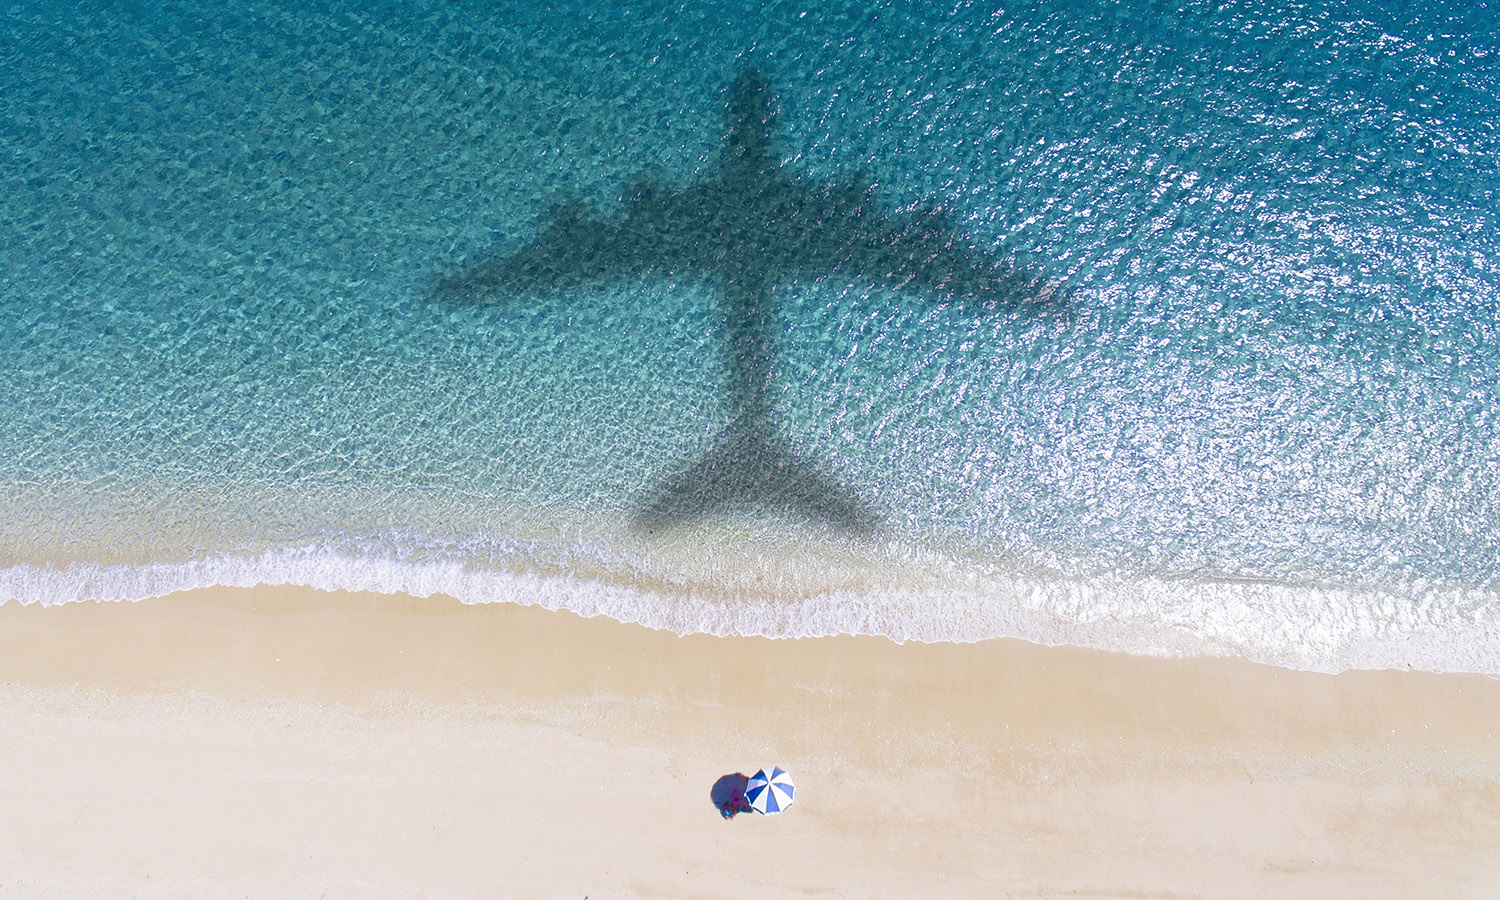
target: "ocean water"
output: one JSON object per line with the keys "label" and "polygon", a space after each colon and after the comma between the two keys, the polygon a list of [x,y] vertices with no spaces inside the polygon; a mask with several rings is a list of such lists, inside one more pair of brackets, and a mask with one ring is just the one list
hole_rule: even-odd
{"label": "ocean water", "polygon": [[0,601],[141,600],[191,586],[287,583],[547,605],[680,631],[789,637],[849,632],[940,642],[1008,636],[1145,653],[1233,655],[1311,670],[1394,667],[1500,673],[1500,43],[1491,2],[1109,2],[764,4],[244,2],[4,3],[0,17]]}

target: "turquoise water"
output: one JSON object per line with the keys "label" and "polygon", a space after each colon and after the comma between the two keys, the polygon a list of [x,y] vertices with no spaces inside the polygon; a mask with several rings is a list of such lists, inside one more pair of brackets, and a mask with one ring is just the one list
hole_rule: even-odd
{"label": "turquoise water", "polygon": [[[1500,673],[1500,43],[1489,4],[1445,3],[878,5],[285,4],[7,4],[0,17],[0,596],[28,602],[145,598],[188,586],[269,582],[458,595],[463,601],[540,603],[688,632],[806,635],[851,631],[930,641],[1012,636],[1141,652],[1230,654],[1302,668],[1403,667]],[[747,132],[764,141],[757,165],[741,164]]]}

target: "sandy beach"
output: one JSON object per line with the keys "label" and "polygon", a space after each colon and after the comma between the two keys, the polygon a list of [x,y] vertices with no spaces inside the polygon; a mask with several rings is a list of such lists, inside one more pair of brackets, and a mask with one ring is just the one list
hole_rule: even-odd
{"label": "sandy beach", "polygon": [[[787,641],[685,637],[543,609],[266,587],[199,591],[131,604],[0,605],[0,896],[9,897],[955,897],[1494,897],[1500,858],[1500,679],[1407,672],[1301,673],[1225,659],[1163,660],[1003,641],[927,646],[853,637]],[[721,819],[709,798],[716,778],[776,762],[798,778],[798,803],[783,816]]]}

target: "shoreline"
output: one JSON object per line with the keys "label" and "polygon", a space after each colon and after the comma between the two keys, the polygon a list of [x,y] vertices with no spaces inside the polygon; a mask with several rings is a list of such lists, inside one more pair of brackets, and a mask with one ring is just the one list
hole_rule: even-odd
{"label": "shoreline", "polygon": [[[686,636],[532,607],[289,588],[202,589],[130,604],[0,605],[0,794],[16,799],[0,833],[0,894],[315,895],[323,891],[371,896],[804,896],[1054,896],[1094,890],[1107,896],[1483,896],[1500,872],[1500,678],[1381,670],[1322,675],[1221,658],[1159,659],[1007,640],[929,645],[852,636],[787,640]],[[718,776],[777,763],[799,777],[799,804],[781,817],[720,821],[707,796]],[[731,863],[785,853],[787,868],[746,877]],[[297,822],[311,808],[318,828]]]}
{"label": "shoreline", "polygon": [[174,562],[51,565],[23,562],[0,568],[0,604],[138,603],[189,592],[301,590],[331,594],[412,596],[475,605],[527,605],[613,620],[688,637],[804,639],[866,635],[899,643],[967,644],[1006,639],[1154,658],[1226,658],[1314,673],[1398,670],[1500,676],[1500,623],[1483,611],[1500,603],[1500,595],[1468,595],[1462,587],[1434,585],[1417,594],[1394,588],[1324,587],[1245,579],[1178,580],[1156,576],[1075,578],[1059,575],[976,574],[975,561],[941,554],[891,557],[846,545],[805,542],[795,548],[788,532],[772,549],[730,529],[711,542],[713,566],[739,574],[689,574],[706,550],[701,540],[668,539],[623,571],[618,557],[570,558],[554,549],[517,570],[467,565],[458,559],[409,559],[304,547]]}

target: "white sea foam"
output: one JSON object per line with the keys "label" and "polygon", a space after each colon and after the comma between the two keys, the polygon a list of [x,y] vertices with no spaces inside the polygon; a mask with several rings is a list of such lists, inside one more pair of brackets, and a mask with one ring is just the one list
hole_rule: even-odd
{"label": "white sea foam", "polygon": [[1391,668],[1500,674],[1500,603],[1489,592],[1431,588],[1414,594],[1249,582],[995,574],[940,555],[899,553],[911,578],[894,577],[891,560],[873,566],[864,585],[798,575],[796,588],[784,594],[748,591],[728,578],[717,585],[680,578],[672,585],[657,570],[647,581],[606,571],[595,578],[569,572],[487,568],[459,559],[415,561],[392,554],[365,555],[311,545],[246,555],[220,555],[198,560],[139,564],[14,565],[0,570],[0,597],[47,605],[78,601],[136,601],[206,586],[298,585],[319,589],[452,596],[465,603],[510,602],[609,618],[675,632],[798,638],[850,633],[880,635],[896,641],[971,641],[1003,637],[1159,656],[1226,655],[1316,672]]}

